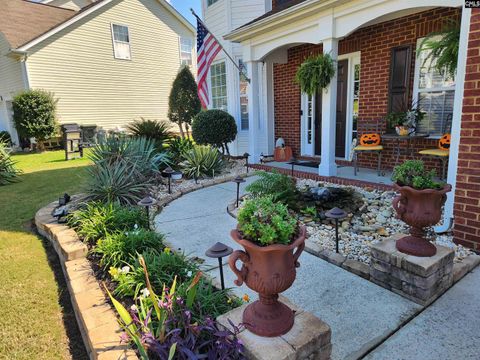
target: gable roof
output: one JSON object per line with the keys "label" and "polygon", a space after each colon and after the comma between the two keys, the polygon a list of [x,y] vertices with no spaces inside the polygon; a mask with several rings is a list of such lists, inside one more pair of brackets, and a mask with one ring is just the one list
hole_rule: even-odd
{"label": "gable roof", "polygon": [[0,0],[0,31],[5,37],[12,48],[16,48],[37,37],[77,14],[75,11],[24,0]]}
{"label": "gable roof", "polygon": [[305,1],[307,0],[288,0],[281,3],[275,7],[271,10],[262,15],[243,25],[238,28],[239,29],[243,28],[263,19],[278,13],[284,10],[300,3]]}
{"label": "gable roof", "polygon": [[[3,33],[10,45],[12,50],[21,51],[25,51],[86,16],[96,11],[111,2],[113,0],[98,0],[78,11],[71,10],[49,5],[44,3],[39,3],[28,0],[0,0],[0,33]],[[181,15],[174,7],[164,0],[156,0],[161,4],[181,22],[195,34],[196,31],[192,24]]]}

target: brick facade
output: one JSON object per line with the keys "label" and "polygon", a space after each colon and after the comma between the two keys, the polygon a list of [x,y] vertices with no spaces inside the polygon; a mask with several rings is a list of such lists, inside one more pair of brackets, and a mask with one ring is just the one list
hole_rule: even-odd
{"label": "brick facade", "polygon": [[464,91],[461,132],[454,210],[455,223],[454,228],[454,234],[456,242],[473,248],[480,251],[480,135],[480,9],[473,9],[471,19],[467,58],[467,62]]}
{"label": "brick facade", "polygon": [[[361,51],[360,93],[359,106],[359,119],[358,128],[359,134],[375,130],[378,122],[380,131],[386,130],[386,122],[383,120],[387,113],[391,48],[402,45],[411,45],[414,51],[418,39],[432,32],[440,30],[445,19],[455,17],[460,18],[460,9],[452,8],[438,8],[385,22],[360,29],[341,41],[339,45],[339,55]],[[288,64],[274,64],[275,134],[275,138],[283,137],[288,145],[292,147],[296,155],[300,155],[300,125],[301,95],[299,87],[294,81],[296,70],[306,57],[322,52],[322,45],[309,45],[295,46],[288,51]],[[385,168],[392,168],[394,161],[392,142],[384,142],[385,149],[383,155]],[[361,165],[371,167],[376,167],[376,157],[363,154],[359,158]],[[425,139],[418,143],[416,150],[437,147],[437,140]],[[413,89],[415,60],[416,54],[412,50],[412,63],[410,87],[410,99]],[[427,160],[427,166],[440,169],[438,161]],[[406,160],[403,156],[400,161]]]}

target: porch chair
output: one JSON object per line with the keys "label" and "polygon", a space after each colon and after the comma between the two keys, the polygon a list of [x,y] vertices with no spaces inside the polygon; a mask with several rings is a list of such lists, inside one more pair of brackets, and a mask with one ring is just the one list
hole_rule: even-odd
{"label": "porch chair", "polygon": [[354,176],[357,176],[357,172],[359,171],[358,164],[358,154],[368,152],[376,152],[378,159],[377,166],[377,170],[378,176],[382,176],[381,167],[382,157],[383,145],[381,145],[381,136],[378,132],[378,123],[377,121],[376,133],[366,133],[361,136],[358,145],[353,148],[354,172]]}
{"label": "porch chair", "polygon": [[450,147],[451,135],[449,134],[444,134],[440,139],[438,143],[438,148],[428,149],[423,150],[419,151],[420,155],[431,157],[440,160],[442,165],[442,176],[441,180],[446,180],[446,165],[449,158],[449,151]]}

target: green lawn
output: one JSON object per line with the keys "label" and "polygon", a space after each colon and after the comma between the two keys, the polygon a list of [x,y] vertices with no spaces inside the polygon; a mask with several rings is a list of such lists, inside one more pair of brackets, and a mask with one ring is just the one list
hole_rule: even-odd
{"label": "green lawn", "polygon": [[71,194],[81,191],[84,184],[86,167],[90,164],[86,158],[65,162],[63,150],[38,154],[22,154],[13,156],[19,168],[24,171],[19,183],[0,187],[0,359],[83,359],[87,357],[78,331],[59,263],[55,253],[48,243],[32,231],[32,220],[37,210],[67,192]]}

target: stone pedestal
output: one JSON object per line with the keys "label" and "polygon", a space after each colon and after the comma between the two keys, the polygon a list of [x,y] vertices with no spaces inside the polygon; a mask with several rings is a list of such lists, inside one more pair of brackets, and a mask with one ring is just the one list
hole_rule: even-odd
{"label": "stone pedestal", "polygon": [[437,254],[432,257],[418,257],[405,254],[398,251],[395,245],[397,240],[406,235],[398,235],[371,246],[370,280],[378,284],[415,302],[425,306],[431,303],[450,287],[453,283],[453,270],[454,250],[437,245]]}
{"label": "stone pedestal", "polygon": [[[244,328],[238,336],[244,345],[247,358],[251,360],[326,360],[330,359],[331,351],[331,331],[329,326],[311,313],[303,311],[283,297],[279,299],[295,311],[295,320],[293,328],[286,334],[282,336],[272,338],[268,338],[257,336]],[[244,310],[248,304],[245,304],[217,318],[218,322],[228,328],[232,328],[228,321],[232,321],[236,326],[242,323],[242,315]]]}

